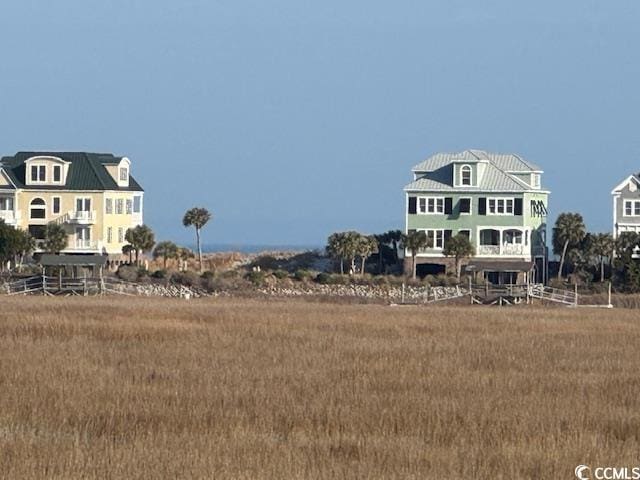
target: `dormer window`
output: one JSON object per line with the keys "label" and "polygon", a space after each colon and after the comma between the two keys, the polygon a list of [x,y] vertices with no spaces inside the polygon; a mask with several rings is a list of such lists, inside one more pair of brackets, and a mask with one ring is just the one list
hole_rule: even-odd
{"label": "dormer window", "polygon": [[463,186],[471,186],[472,182],[472,173],[471,168],[469,165],[465,165],[461,167],[460,174],[460,184]]}
{"label": "dormer window", "polygon": [[540,174],[535,173],[533,174],[532,175],[532,186],[535,188],[540,188]]}
{"label": "dormer window", "polygon": [[124,167],[121,167],[119,170],[119,180],[122,182],[128,182],[128,168]]}
{"label": "dormer window", "polygon": [[53,168],[53,182],[58,183],[62,182],[61,181],[62,175],[62,167],[59,165],[54,165]]}
{"label": "dormer window", "polygon": [[31,182],[46,182],[46,166],[44,165],[32,165],[31,168]]}

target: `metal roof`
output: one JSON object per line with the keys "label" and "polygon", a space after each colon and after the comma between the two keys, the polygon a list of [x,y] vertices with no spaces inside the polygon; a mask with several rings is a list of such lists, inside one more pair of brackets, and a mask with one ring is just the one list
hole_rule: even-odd
{"label": "metal roof", "polygon": [[493,163],[488,163],[478,185],[474,187],[453,187],[453,164],[449,163],[433,171],[428,171],[419,178],[405,186],[405,191],[413,191],[432,190],[441,191],[472,192],[492,191],[511,192],[519,192],[532,190],[526,183],[519,181],[512,176],[496,167]]}
{"label": "metal roof", "polygon": [[[107,154],[80,152],[18,152],[15,156],[4,156],[0,161],[4,171],[17,188],[43,190],[78,190],[82,191],[97,190],[144,191],[134,178],[130,174],[128,187],[120,187],[106,169],[105,164],[118,164],[123,157],[117,157],[111,154]],[[26,185],[26,171],[25,162],[31,157],[45,156],[56,157],[70,163],[69,170],[65,185]]]}
{"label": "metal roof", "polygon": [[530,272],[534,267],[534,262],[514,260],[511,261],[507,260],[472,260],[464,267],[468,271],[486,271],[509,272]]}
{"label": "metal roof", "polygon": [[514,173],[521,172],[526,173],[534,171],[542,171],[540,167],[530,162],[515,154],[492,153],[481,150],[469,149],[462,152],[454,153],[437,153],[414,167],[413,171],[421,172],[428,171],[434,171],[450,163],[463,161],[472,162],[486,161],[491,163],[501,170]]}
{"label": "metal roof", "polygon": [[103,266],[106,264],[108,256],[106,255],[67,255],[63,254],[59,255],[49,254],[42,254],[37,261],[41,266]]}

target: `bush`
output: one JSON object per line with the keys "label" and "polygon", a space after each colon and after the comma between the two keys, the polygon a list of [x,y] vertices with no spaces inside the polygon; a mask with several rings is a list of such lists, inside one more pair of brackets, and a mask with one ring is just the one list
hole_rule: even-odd
{"label": "bush", "polygon": [[289,277],[289,273],[287,271],[280,269],[273,271],[273,275],[278,279],[281,280]]}
{"label": "bush", "polygon": [[307,281],[313,278],[313,273],[308,270],[303,269],[299,269],[298,271],[297,269],[294,275],[294,278],[299,281]]}
{"label": "bush", "polygon": [[315,281],[320,284],[332,284],[331,280],[332,278],[331,274],[325,272],[321,272],[316,276]]}
{"label": "bush", "polygon": [[130,265],[120,265],[116,273],[117,277],[125,281],[132,282],[136,282],[139,276],[137,271],[139,270],[136,266]]}
{"label": "bush", "polygon": [[259,287],[264,285],[265,284],[265,280],[267,276],[266,272],[260,271],[252,271],[247,273],[246,278],[255,286]]}
{"label": "bush", "polygon": [[208,280],[215,277],[215,272],[210,270],[206,270],[208,271],[203,272],[201,276],[202,279],[204,280]]}
{"label": "bush", "polygon": [[375,277],[373,280],[373,284],[380,287],[388,287],[390,284],[389,280],[387,276],[382,275]]}
{"label": "bush", "polygon": [[163,279],[167,278],[168,274],[167,270],[161,269],[154,271],[151,275],[152,278],[157,279]]}
{"label": "bush", "polygon": [[190,287],[198,287],[202,286],[202,280],[200,276],[197,272],[193,271],[188,271],[184,272],[177,272],[171,277],[171,281],[178,284]]}
{"label": "bush", "polygon": [[262,270],[276,270],[280,268],[281,261],[271,255],[262,255],[257,257],[250,265],[250,267],[258,267]]}

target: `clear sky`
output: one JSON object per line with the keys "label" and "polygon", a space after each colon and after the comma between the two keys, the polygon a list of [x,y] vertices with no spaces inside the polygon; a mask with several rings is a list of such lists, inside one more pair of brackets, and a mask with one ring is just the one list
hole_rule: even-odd
{"label": "clear sky", "polygon": [[632,172],[640,171],[639,115],[640,111],[640,2],[636,0],[492,1],[468,0],[415,1],[191,0],[55,0],[4,0],[0,8],[0,154],[10,154],[22,149],[107,151],[132,158],[133,173],[146,189],[145,217],[159,238],[189,242],[193,234],[181,226],[182,213],[194,204],[208,207],[216,217],[203,233],[206,243],[285,244],[322,244],[330,232],[349,228],[371,233],[404,226],[403,186],[411,180],[411,167],[435,152],[472,148],[518,153],[545,168],[544,184],[552,190],[551,211],[581,211],[592,230],[611,229],[611,189]]}

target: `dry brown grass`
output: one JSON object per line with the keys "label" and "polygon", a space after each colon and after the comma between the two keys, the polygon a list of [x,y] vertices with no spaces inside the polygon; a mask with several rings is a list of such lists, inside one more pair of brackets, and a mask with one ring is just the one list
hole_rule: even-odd
{"label": "dry brown grass", "polygon": [[4,478],[149,478],[222,478],[247,479],[330,478],[350,479],[571,478],[577,463],[634,465],[640,446],[640,324],[637,312],[554,309],[436,308],[331,305],[318,303],[209,300],[186,302],[157,300],[16,298],[3,300],[0,329],[0,474]]}

